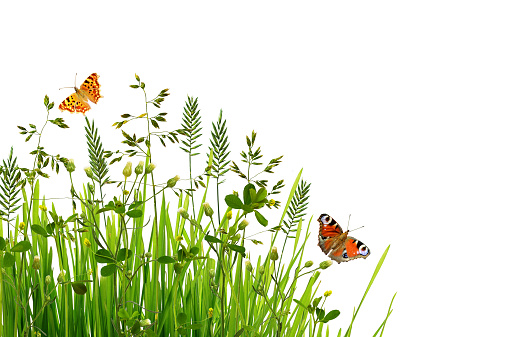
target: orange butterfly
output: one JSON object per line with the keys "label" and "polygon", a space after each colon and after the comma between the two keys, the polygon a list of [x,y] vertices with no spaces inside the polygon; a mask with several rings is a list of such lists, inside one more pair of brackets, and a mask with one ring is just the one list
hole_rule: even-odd
{"label": "orange butterfly", "polygon": [[82,113],[84,114],[91,109],[90,105],[88,103],[89,100],[96,104],[101,96],[100,93],[100,85],[98,82],[99,75],[93,73],[81,84],[80,89],[74,86],[75,92],[69,96],[59,105],[59,109],[62,111],[66,110],[72,113]]}

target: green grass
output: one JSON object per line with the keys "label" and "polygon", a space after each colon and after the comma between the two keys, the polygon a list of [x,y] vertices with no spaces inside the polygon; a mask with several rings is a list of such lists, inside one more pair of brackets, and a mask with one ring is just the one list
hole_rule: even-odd
{"label": "green grass", "polygon": [[[46,153],[40,138],[47,125],[68,128],[63,118],[49,119],[53,104],[45,97],[46,120],[39,129],[36,125],[20,126],[21,133],[37,140],[32,168],[18,167],[13,152],[0,168],[2,188],[0,230],[0,336],[300,336],[329,336],[328,323],[340,315],[335,303],[329,302],[329,293],[317,295],[321,273],[330,263],[304,261],[304,247],[312,242],[311,234],[314,216],[306,218],[310,184],[305,181],[300,169],[283,200],[277,200],[285,189],[283,178],[269,186],[282,155],[264,164],[261,148],[256,146],[256,132],[246,137],[247,149],[241,153],[241,166],[229,158],[228,128],[221,112],[211,134],[206,169],[197,174],[193,166],[201,141],[199,99],[188,97],[184,111],[182,129],[161,132],[160,125],[166,122],[164,113],[151,115],[149,107],[159,107],[168,94],[166,88],[149,101],[144,82],[136,75],[137,83],[130,86],[143,92],[146,112],[139,116],[121,115],[122,120],[113,124],[124,135],[123,150],[104,151],[98,128],[86,117],[85,134],[91,167],[84,172],[76,172],[73,161],[56,154]],[[172,178],[162,183],[154,182],[152,145],[176,146],[180,139],[189,164],[188,179]],[[68,213],[59,213],[40,190],[39,180],[47,178],[49,170],[59,172],[61,166],[65,168],[71,188]],[[345,334],[350,337],[357,314],[387,255],[389,246],[382,256]],[[121,173],[112,172],[109,165],[133,157],[142,159],[137,165],[127,164]],[[143,136],[129,135],[121,130],[126,123],[142,123]],[[221,198],[218,186],[231,178],[236,191]],[[268,250],[266,254],[248,257],[245,249],[260,244]],[[247,236],[248,227],[252,232],[271,232],[269,242],[259,242],[260,235]],[[375,333],[381,336],[392,309],[391,304],[384,320]],[[273,224],[266,219],[272,212],[280,212],[280,222]],[[74,185],[73,180],[87,178],[81,187]],[[276,242],[285,242],[280,251],[275,248]],[[227,176],[229,169],[240,177]]]}

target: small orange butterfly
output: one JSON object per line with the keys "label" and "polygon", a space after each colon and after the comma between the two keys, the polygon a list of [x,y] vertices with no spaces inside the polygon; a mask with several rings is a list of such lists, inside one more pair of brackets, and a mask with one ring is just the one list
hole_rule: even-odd
{"label": "small orange butterfly", "polygon": [[101,97],[100,92],[100,85],[98,82],[99,75],[93,73],[81,84],[80,89],[75,86],[75,92],[69,96],[59,105],[59,109],[62,111],[66,110],[72,113],[82,113],[84,114],[91,109],[90,105],[88,103],[89,100],[96,104]]}

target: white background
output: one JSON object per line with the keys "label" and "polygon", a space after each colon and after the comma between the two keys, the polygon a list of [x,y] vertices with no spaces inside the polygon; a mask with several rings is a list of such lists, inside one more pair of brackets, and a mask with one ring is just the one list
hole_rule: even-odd
{"label": "white background", "polygon": [[[512,27],[510,3],[505,1],[403,1],[269,2],[193,2],[183,6],[159,2],[87,2],[73,3],[19,2],[0,5],[1,59],[0,100],[3,120],[0,154],[4,159],[13,144],[21,166],[32,166],[28,153],[36,143],[25,144],[15,125],[41,124],[45,117],[44,94],[58,105],[73,89],[58,89],[73,85],[76,72],[78,85],[92,72],[99,73],[103,98],[86,114],[99,125],[106,149],[119,148],[120,133],[110,126],[124,113],[141,114],[144,108],[142,92],[127,87],[139,73],[151,96],[168,87],[171,94],[160,109],[168,113],[168,129],[178,128],[187,94],[199,98],[204,130],[200,142],[207,144],[211,124],[222,108],[228,124],[233,159],[240,163],[239,153],[245,146],[245,136],[255,129],[266,160],[285,154],[284,161],[269,182],[284,178],[288,189],[301,167],[305,179],[312,184],[308,217],[314,217],[307,255],[317,262],[327,259],[316,245],[316,219],[321,212],[331,214],[345,228],[348,215],[352,213],[351,228],[366,226],[352,234],[370,247],[372,254],[368,259],[335,265],[322,273],[319,291],[333,290],[326,307],[341,310],[341,316],[331,323],[331,332],[347,328],[353,308],[357,306],[383,250],[391,243],[388,257],[356,320],[353,336],[371,336],[383,320],[393,293],[398,292],[386,330],[386,336],[462,336],[503,335],[510,330],[511,278],[509,252],[511,229],[512,178],[511,145]],[[75,159],[77,180],[88,164],[82,116],[59,112],[55,106],[50,118],[63,117],[72,128],[65,131],[49,125],[42,140],[46,150]],[[186,177],[186,155],[173,146],[158,152],[157,171],[162,182],[176,174]],[[67,177],[53,175],[44,190],[48,197],[63,197],[70,188]],[[223,194],[242,188],[242,180],[233,174]],[[195,160],[196,174],[204,168],[205,154]],[[111,168],[120,175],[122,164]],[[69,211],[69,201],[61,208]]]}

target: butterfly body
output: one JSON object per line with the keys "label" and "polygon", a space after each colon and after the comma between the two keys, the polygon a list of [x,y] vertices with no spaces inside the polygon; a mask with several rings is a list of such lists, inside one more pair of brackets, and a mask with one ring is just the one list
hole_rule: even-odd
{"label": "butterfly body", "polygon": [[66,110],[72,113],[82,113],[84,114],[91,109],[90,105],[87,103],[90,101],[96,104],[101,97],[100,92],[100,86],[101,86],[98,82],[99,75],[92,73],[82,84],[79,88],[75,87],[75,92],[69,96],[59,105],[59,109],[62,111]]}
{"label": "butterfly body", "polygon": [[319,235],[318,237],[319,241],[318,245],[324,253],[333,260],[339,263],[344,262],[359,258],[367,258],[370,254],[369,248],[363,243],[355,238],[348,236],[349,231],[343,232],[341,227],[333,218],[326,214],[322,214],[318,219],[319,225]]}

